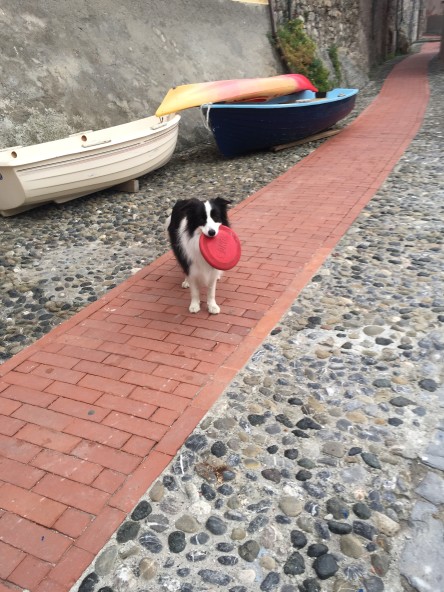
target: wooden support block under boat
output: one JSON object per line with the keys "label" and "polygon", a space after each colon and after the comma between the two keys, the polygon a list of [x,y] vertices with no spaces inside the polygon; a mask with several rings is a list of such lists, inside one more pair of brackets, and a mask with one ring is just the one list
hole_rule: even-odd
{"label": "wooden support block under boat", "polygon": [[119,191],[130,193],[135,193],[139,191],[139,180],[137,179],[132,179],[114,186],[113,189],[115,189]]}
{"label": "wooden support block under boat", "polygon": [[275,152],[306,143],[312,141],[323,139],[340,133],[341,129],[335,129],[333,130],[328,130],[324,132],[313,135],[294,142],[289,143],[275,146],[271,148],[271,151]]}

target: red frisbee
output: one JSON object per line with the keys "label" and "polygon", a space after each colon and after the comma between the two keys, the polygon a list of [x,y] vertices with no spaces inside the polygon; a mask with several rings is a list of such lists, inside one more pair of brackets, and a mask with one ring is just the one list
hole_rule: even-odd
{"label": "red frisbee", "polygon": [[241,254],[241,246],[239,238],[233,230],[227,226],[221,225],[218,233],[215,237],[211,237],[201,234],[199,244],[200,250],[205,260],[213,267],[220,270],[228,270],[234,267],[239,261]]}

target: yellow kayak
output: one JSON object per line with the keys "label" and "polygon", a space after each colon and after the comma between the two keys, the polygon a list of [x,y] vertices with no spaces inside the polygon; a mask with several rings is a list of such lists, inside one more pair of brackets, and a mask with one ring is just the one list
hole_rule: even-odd
{"label": "yellow kayak", "polygon": [[209,103],[224,102],[236,102],[248,100],[263,101],[271,98],[305,90],[317,91],[309,79],[300,74],[287,74],[264,78],[238,79],[199,83],[178,86],[169,90],[155,114],[159,117],[175,112]]}

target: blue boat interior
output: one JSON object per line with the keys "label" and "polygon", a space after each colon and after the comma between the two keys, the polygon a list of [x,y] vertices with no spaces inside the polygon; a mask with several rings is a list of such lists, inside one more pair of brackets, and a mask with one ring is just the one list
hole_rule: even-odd
{"label": "blue boat interior", "polygon": [[245,101],[229,103],[225,102],[202,105],[202,107],[206,107],[211,106],[212,109],[222,105],[225,108],[234,108],[238,109],[255,107],[262,108],[284,107],[288,105],[294,107],[299,105],[304,107],[313,104],[331,103],[336,101],[340,101],[358,94],[358,89],[336,88],[327,92],[325,97],[320,97],[313,91],[306,90],[282,96],[272,98],[265,101]]}

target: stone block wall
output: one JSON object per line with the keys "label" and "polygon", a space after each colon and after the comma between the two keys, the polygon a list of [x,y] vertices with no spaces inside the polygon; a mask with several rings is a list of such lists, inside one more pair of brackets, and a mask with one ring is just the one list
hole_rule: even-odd
{"label": "stone block wall", "polygon": [[428,34],[437,35],[441,34],[444,27],[443,23],[444,19],[444,2],[441,0],[425,0],[426,4],[425,8],[426,12],[425,19],[426,17],[426,31]]}
{"label": "stone block wall", "polygon": [[425,28],[425,0],[270,0],[277,27],[286,20],[298,17],[304,20],[306,33],[318,44],[319,54],[327,66],[333,71],[328,54],[329,47],[337,46],[342,69],[344,85],[362,86],[368,78],[368,74],[371,68],[399,50],[406,52],[410,44],[417,39]]}

